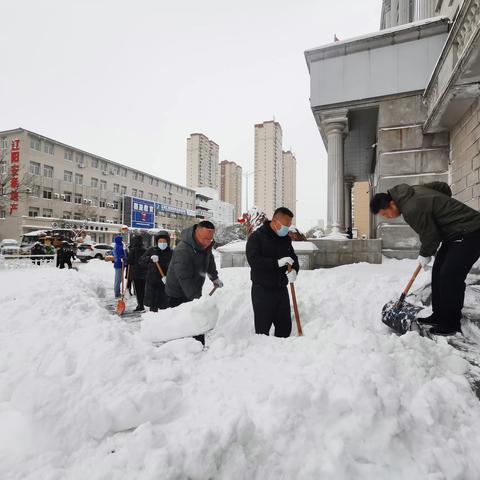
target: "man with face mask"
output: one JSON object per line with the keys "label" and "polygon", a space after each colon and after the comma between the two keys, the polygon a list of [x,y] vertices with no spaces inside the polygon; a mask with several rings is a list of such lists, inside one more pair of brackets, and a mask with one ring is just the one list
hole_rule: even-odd
{"label": "man with face mask", "polygon": [[[291,319],[290,302],[287,287],[288,283],[294,283],[296,279],[299,268],[298,260],[293,248],[291,239],[288,235],[294,214],[286,207],[280,207],[275,211],[271,221],[267,221],[263,225],[250,235],[246,248],[246,256],[251,269],[252,291],[251,290],[255,328],[256,333],[268,335],[273,323],[276,337],[288,337],[291,332]],[[288,265],[292,265],[292,270],[288,273]]]}
{"label": "man with face mask", "polygon": [[432,304],[433,314],[426,319],[418,318],[419,322],[432,325],[429,332],[436,335],[451,335],[461,331],[461,321],[465,290],[465,280],[468,273],[480,256],[480,213],[452,197],[451,188],[445,182],[433,182],[428,184],[411,186],[406,184],[397,185],[385,193],[379,193],[374,196],[370,204],[371,211],[387,219],[392,219],[403,215],[404,220],[419,236],[421,245],[418,260],[424,269],[427,269],[432,256],[435,256],[432,273]]}

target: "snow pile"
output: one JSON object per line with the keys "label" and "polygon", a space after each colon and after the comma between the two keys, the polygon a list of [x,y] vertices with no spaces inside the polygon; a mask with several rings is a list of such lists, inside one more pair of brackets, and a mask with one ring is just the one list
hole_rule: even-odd
{"label": "snow pile", "polygon": [[[282,339],[254,335],[248,268],[229,268],[220,272],[226,285],[212,296],[173,311],[145,315],[143,328],[108,313],[103,304],[112,297],[113,268],[99,261],[80,266],[80,272],[46,269],[0,272],[2,316],[0,334],[0,478],[98,480],[112,479],[296,479],[449,478],[480,479],[480,405],[467,379],[475,373],[472,366],[442,338],[436,343],[412,333],[397,338],[379,321],[382,304],[399,295],[415,266],[412,261],[389,261],[383,265],[357,265],[300,273],[296,289],[305,336]],[[158,334],[154,321],[161,319],[168,332],[170,319],[187,322],[194,316],[214,318],[217,326],[207,338],[208,351],[202,351],[200,343],[188,337],[155,347],[146,333]],[[478,334],[478,327],[468,323],[468,330]],[[417,286],[429,278],[422,273]],[[207,280],[204,296],[212,286]],[[136,305],[129,300],[128,310]]]}
{"label": "snow pile", "polygon": [[150,312],[143,315],[143,321],[141,325],[141,335],[143,339],[152,342],[160,342],[189,336],[202,334],[214,328],[218,317],[218,310],[215,304],[211,300],[209,296],[195,301],[183,304],[173,309],[161,310],[155,313]]}

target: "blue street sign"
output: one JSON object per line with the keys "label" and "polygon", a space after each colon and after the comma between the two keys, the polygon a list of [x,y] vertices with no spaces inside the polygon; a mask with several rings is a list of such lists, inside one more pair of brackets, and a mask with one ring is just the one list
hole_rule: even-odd
{"label": "blue street sign", "polygon": [[142,199],[132,197],[132,204],[131,213],[132,211],[131,226],[134,228],[145,228],[143,229],[155,228],[155,203],[153,202]]}

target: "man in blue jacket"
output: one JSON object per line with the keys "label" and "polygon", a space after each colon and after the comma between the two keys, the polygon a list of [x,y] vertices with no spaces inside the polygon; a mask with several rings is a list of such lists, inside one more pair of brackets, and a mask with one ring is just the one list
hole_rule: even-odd
{"label": "man in blue jacket", "polygon": [[120,298],[121,294],[120,289],[123,272],[123,263],[126,257],[125,251],[123,245],[123,240],[121,236],[115,237],[115,244],[113,249],[114,265],[115,276],[114,279],[114,290],[115,298]]}

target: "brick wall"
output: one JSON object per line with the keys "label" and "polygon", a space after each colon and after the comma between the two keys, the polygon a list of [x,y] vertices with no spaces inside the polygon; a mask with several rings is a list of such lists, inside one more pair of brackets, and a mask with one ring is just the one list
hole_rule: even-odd
{"label": "brick wall", "polygon": [[451,132],[451,186],[454,197],[475,209],[480,211],[480,101],[477,99],[461,120]]}

